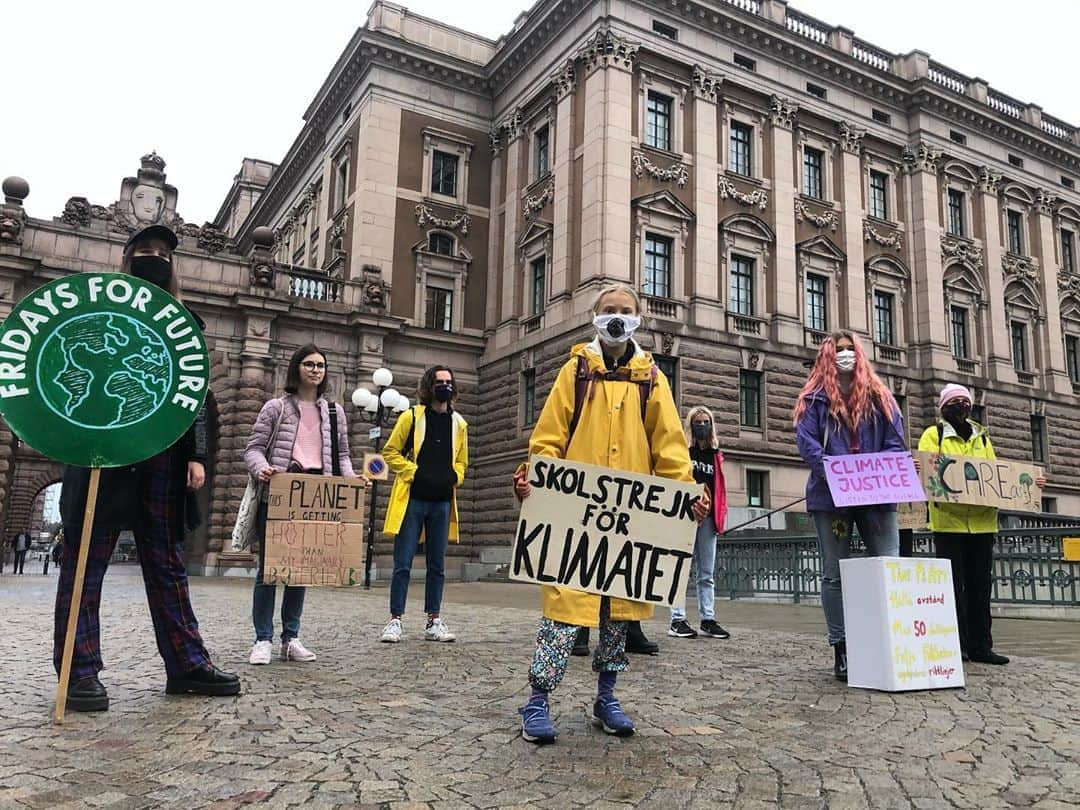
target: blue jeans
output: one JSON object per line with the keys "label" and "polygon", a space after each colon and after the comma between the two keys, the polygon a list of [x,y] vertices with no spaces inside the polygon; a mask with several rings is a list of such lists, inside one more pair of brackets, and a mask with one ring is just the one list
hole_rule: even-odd
{"label": "blue jeans", "polygon": [[[698,525],[692,559],[692,567],[696,572],[696,581],[699,617],[701,621],[711,620],[715,619],[714,606],[714,580],[717,546],[717,541],[715,524],[710,516]],[[686,620],[685,600],[682,605],[671,609],[671,621]]]}
{"label": "blue jeans", "polygon": [[[276,584],[263,584],[263,570],[265,558],[265,533],[267,518],[267,503],[261,502],[258,507],[256,531],[260,539],[259,566],[253,593],[253,602],[252,615],[257,641],[271,641],[273,637],[273,618],[276,594]],[[281,609],[282,632],[281,639],[283,643],[298,637],[306,592],[306,588],[299,586],[285,586]]]}
{"label": "blue jeans", "polygon": [[404,615],[412,564],[418,547],[421,530],[425,535],[426,578],[425,583],[425,612],[429,614],[439,613],[444,585],[444,563],[448,542],[451,508],[451,501],[425,501],[410,499],[394,544],[394,565],[390,593],[390,611],[393,616]]}
{"label": "blue jeans", "polygon": [[829,644],[834,645],[845,640],[845,634],[840,567],[840,560],[850,557],[850,543],[853,525],[857,527],[869,556],[899,556],[899,536],[896,512],[874,506],[850,508],[832,512],[820,511],[812,512],[817,534],[822,569],[821,598],[827,626]]}

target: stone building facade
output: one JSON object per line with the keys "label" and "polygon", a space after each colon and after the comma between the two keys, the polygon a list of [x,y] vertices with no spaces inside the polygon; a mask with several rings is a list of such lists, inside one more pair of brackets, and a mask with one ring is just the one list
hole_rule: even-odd
{"label": "stone building facade", "polygon": [[[532,422],[571,344],[589,335],[590,306],[600,284],[618,279],[642,291],[647,315],[640,335],[671,379],[679,406],[707,403],[716,412],[733,506],[766,510],[801,498],[805,471],[793,447],[790,410],[823,335],[839,327],[856,330],[903,407],[913,441],[933,418],[937,391],[948,380],[969,384],[1002,457],[1046,464],[1050,480],[1046,509],[1080,514],[1080,431],[1068,416],[1080,391],[1079,130],[916,52],[894,55],[775,0],[691,0],[677,4],[639,0],[540,0],[495,43],[378,1],[313,99],[295,142],[278,165],[246,160],[213,224],[185,230],[179,261],[187,298],[208,322],[214,361],[214,457],[205,536],[192,540],[191,557],[209,571],[245,563],[227,554],[227,535],[244,480],[240,450],[259,405],[282,384],[284,359],[311,337],[328,349],[333,389],[340,398],[384,364],[406,394],[433,360],[459,369],[462,411],[472,426],[472,469],[462,498],[463,543],[451,551],[464,559],[508,544],[516,509],[507,481],[523,455]],[[119,257],[118,210],[138,183],[126,182],[119,203],[107,210],[73,199],[59,222],[26,218],[15,193],[0,215],[0,306],[56,273],[105,266]],[[0,484],[11,490],[12,443],[0,437]],[[157,172],[161,211],[175,211],[175,195]],[[353,418],[350,433],[359,449],[367,442],[367,425]]]}

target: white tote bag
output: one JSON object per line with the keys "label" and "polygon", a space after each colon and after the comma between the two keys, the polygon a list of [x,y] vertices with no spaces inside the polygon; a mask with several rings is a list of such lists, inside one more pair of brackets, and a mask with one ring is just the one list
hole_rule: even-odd
{"label": "white tote bag", "polygon": [[[241,500],[235,524],[232,533],[231,548],[235,553],[248,549],[256,539],[257,512],[266,484],[253,478],[249,475],[248,482]],[[285,401],[282,397],[280,410],[265,450],[267,457],[272,452],[283,418],[285,407]]]}

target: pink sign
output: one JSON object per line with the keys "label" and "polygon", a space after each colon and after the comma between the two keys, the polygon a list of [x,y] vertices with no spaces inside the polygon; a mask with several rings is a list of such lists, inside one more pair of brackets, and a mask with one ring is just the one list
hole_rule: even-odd
{"label": "pink sign", "polygon": [[837,456],[824,456],[823,462],[829,488],[836,506],[841,507],[926,501],[927,499],[909,452],[885,452],[883,453],[853,454]]}

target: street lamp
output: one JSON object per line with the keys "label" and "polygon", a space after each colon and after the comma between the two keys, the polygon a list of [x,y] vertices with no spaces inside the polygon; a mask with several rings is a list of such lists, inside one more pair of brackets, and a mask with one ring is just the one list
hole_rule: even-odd
{"label": "street lamp", "polygon": [[[354,405],[360,412],[361,420],[374,425],[369,431],[369,438],[374,439],[374,451],[378,453],[382,445],[382,429],[392,424],[398,415],[408,409],[410,404],[407,398],[391,387],[393,380],[392,372],[388,368],[380,367],[373,372],[371,379],[378,392],[373,392],[362,386],[355,389],[351,397]],[[379,481],[372,481],[366,543],[364,587],[369,590],[371,586],[371,569],[375,538],[375,516]]]}

